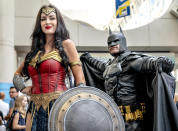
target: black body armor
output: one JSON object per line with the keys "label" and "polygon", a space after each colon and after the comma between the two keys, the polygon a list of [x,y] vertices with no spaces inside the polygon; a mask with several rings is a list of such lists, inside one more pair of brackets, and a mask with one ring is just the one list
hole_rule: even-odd
{"label": "black body armor", "polygon": [[[112,61],[108,63],[107,64],[92,57],[91,57],[89,53],[86,54],[80,57],[84,57],[87,59],[85,59],[90,65],[103,72],[103,77],[105,81],[105,90],[115,101],[118,105],[131,105],[143,101],[139,99],[146,99],[144,98],[140,98],[140,95],[138,95],[138,92],[141,92],[141,96],[145,94],[142,92],[142,88],[146,88],[145,82],[143,78],[145,73],[148,74],[154,74],[155,71],[158,66],[158,63],[161,63],[159,59],[163,57],[155,57],[136,53],[128,51],[127,51],[123,53],[122,53]],[[174,69],[171,67],[165,67],[164,70],[168,70],[167,68],[171,68],[170,70]],[[163,59],[162,62],[164,63]]]}

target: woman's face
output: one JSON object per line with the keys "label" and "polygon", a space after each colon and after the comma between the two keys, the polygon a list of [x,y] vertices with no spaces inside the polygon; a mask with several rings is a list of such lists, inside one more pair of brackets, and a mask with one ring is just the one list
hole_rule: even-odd
{"label": "woman's face", "polygon": [[41,13],[41,26],[42,30],[45,35],[50,35],[55,34],[55,33],[57,26],[57,20],[56,13],[54,12],[49,13],[48,15],[44,13]]}

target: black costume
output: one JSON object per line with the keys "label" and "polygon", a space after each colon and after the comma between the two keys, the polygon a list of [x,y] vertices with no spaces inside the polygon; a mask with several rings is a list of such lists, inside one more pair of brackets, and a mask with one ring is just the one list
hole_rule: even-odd
{"label": "black costume", "polygon": [[[166,109],[162,113],[167,113],[172,112],[164,105],[159,105],[159,103],[164,103],[168,102],[173,102],[173,99],[171,98],[167,101],[166,97],[166,102],[162,102],[162,99],[159,99],[160,96],[165,97],[164,95],[159,93],[156,89],[158,89],[156,85],[161,85],[159,84],[155,84],[160,77],[154,77],[159,75],[157,67],[161,67],[158,69],[168,73],[166,73],[166,78],[170,78],[169,84],[166,84],[166,87],[175,89],[175,79],[171,76],[170,72],[173,70],[174,64],[171,60],[166,57],[155,57],[131,52],[127,50],[126,39],[122,32],[113,35],[110,31],[110,35],[108,38],[108,46],[109,48],[113,46],[120,45],[120,49],[118,53],[110,54],[115,57],[112,61],[106,63],[98,60],[90,56],[90,54],[86,53],[81,56],[81,60],[83,65],[83,68],[87,85],[94,86],[103,90],[113,98],[119,107],[125,121],[127,131],[136,131],[148,130],[146,131],[158,130],[162,131],[168,128],[160,128],[165,121],[158,122],[160,119],[160,115],[156,116],[154,110]],[[175,124],[168,122],[169,126],[169,130],[178,130],[178,119],[175,118],[174,123]],[[173,109],[174,118],[178,117],[177,112]],[[172,104],[171,110],[175,105]],[[161,120],[165,117],[161,116]],[[169,117],[166,121],[170,121]],[[158,105],[153,105],[156,103]]]}

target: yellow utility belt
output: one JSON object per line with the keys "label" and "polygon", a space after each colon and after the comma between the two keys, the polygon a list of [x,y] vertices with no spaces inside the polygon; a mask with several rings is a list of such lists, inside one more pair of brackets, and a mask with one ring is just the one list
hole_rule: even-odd
{"label": "yellow utility belt", "polygon": [[119,108],[123,117],[127,123],[128,122],[138,120],[143,120],[143,115],[146,111],[146,108],[145,103],[141,103],[137,105],[136,105],[119,106]]}

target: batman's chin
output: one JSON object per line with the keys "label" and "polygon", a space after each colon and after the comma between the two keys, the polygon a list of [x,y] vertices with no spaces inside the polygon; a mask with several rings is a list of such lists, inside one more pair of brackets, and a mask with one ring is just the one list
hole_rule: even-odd
{"label": "batman's chin", "polygon": [[120,51],[113,53],[109,53],[114,57],[120,56],[119,55],[120,53],[118,52]]}
{"label": "batman's chin", "polygon": [[128,50],[120,50],[120,51],[112,53],[109,53],[114,57],[116,57],[121,55],[127,51]]}

